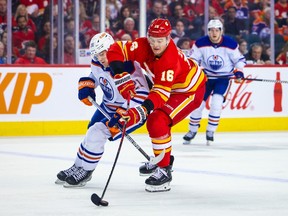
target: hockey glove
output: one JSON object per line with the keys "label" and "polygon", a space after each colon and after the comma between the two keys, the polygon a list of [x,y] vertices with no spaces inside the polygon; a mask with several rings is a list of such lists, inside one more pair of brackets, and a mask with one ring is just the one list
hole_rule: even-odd
{"label": "hockey glove", "polygon": [[136,124],[140,122],[141,123],[145,121],[147,116],[147,111],[145,107],[140,105],[139,106],[132,108],[128,109],[126,112],[122,113],[121,119],[124,119],[122,120],[127,121],[128,125],[132,125]]}
{"label": "hockey glove", "polygon": [[111,128],[115,126],[116,126],[116,125],[119,121],[122,116],[123,113],[127,111],[126,110],[120,107],[116,109],[116,111],[112,118],[110,119],[107,125],[110,129]]}
{"label": "hockey glove", "polygon": [[237,83],[241,83],[244,78],[244,76],[243,72],[238,70],[234,70],[234,74],[235,78],[234,82]]}
{"label": "hockey glove", "polygon": [[88,77],[81,77],[78,84],[78,96],[79,100],[80,100],[85,104],[89,106],[92,106],[92,103],[89,101],[88,96],[89,96],[95,100],[96,96],[94,89],[95,87],[95,82],[92,78]]}
{"label": "hockey glove", "polygon": [[122,96],[123,98],[128,99],[130,95],[132,98],[136,93],[135,89],[135,85],[132,79],[131,78],[130,74],[128,72],[124,72],[120,74],[116,74],[114,77],[115,84],[119,92]]}
{"label": "hockey glove", "polygon": [[116,125],[111,127],[109,127],[109,122],[111,121],[107,121],[106,124],[106,125],[109,130],[111,134],[111,137],[114,138],[114,136],[118,134],[120,131],[120,130]]}

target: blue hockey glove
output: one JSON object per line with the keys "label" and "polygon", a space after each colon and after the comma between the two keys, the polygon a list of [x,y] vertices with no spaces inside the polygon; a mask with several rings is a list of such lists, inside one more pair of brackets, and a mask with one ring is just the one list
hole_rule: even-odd
{"label": "blue hockey glove", "polygon": [[234,74],[235,78],[236,78],[234,82],[237,83],[241,83],[244,78],[244,75],[242,71],[238,70],[234,70]]}
{"label": "blue hockey glove", "polygon": [[112,118],[110,119],[107,126],[110,127],[110,128],[115,126],[119,121],[122,116],[122,113],[126,112],[126,110],[120,107],[116,109],[116,111]]}
{"label": "blue hockey glove", "polygon": [[80,100],[85,104],[89,106],[92,106],[92,103],[89,101],[88,96],[90,96],[95,102],[96,95],[94,90],[95,88],[95,82],[92,78],[88,77],[81,77],[78,84],[78,96],[79,100]]}

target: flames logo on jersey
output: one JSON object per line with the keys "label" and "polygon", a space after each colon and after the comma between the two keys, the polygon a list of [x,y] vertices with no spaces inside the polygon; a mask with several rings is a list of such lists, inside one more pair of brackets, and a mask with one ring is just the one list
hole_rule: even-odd
{"label": "flames logo on jersey", "polygon": [[211,69],[216,71],[222,68],[224,64],[224,62],[222,58],[220,58],[222,57],[217,55],[213,55],[211,56],[207,59],[207,63],[211,68]]}
{"label": "flames logo on jersey", "polygon": [[114,94],[113,89],[111,85],[108,80],[102,77],[99,80],[100,86],[103,91],[103,93],[108,100],[112,100],[114,98]]}

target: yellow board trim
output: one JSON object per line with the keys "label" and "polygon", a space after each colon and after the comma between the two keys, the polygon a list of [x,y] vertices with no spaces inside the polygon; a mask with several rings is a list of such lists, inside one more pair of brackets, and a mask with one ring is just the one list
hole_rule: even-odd
{"label": "yellow board trim", "polygon": [[[218,132],[242,132],[246,131],[250,132],[255,131],[288,131],[288,117],[268,117],[264,118],[221,118],[217,131]],[[172,128],[172,132],[181,133],[186,133],[189,129],[189,119],[185,119],[173,127]],[[201,132],[205,132],[208,123],[208,119],[204,119],[200,122],[201,126],[198,131]],[[133,133],[147,133],[147,129],[144,125]]]}
{"label": "yellow board trim", "polygon": [[[85,135],[87,129],[88,121],[45,121],[41,122],[0,122],[0,136],[34,136],[59,135]],[[257,131],[288,131],[288,117],[269,117],[271,118],[221,118],[219,126],[217,132],[232,132]],[[179,123],[172,128],[172,132],[182,133],[186,133],[188,130],[189,119],[185,119]],[[199,128],[199,132],[205,132],[208,120],[203,118],[201,122],[201,127]],[[144,126],[135,131],[134,133],[148,133],[145,124]]]}
{"label": "yellow board trim", "polygon": [[45,121],[41,122],[36,121],[38,122],[0,122],[0,136],[38,136],[55,135],[85,135],[89,121]]}

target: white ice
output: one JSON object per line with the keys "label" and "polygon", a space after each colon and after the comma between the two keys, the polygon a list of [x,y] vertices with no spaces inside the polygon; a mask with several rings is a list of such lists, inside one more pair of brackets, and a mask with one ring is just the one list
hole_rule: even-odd
{"label": "white ice", "polygon": [[[171,192],[149,193],[144,190],[146,177],[139,177],[138,168],[145,159],[141,153],[126,139],[124,143],[114,172],[104,197],[109,203],[109,207],[100,207],[93,204],[90,199],[91,194],[95,193],[101,196],[112,166],[118,147],[119,141],[108,142],[101,162],[93,174],[93,178],[83,189],[68,189],[54,183],[58,172],[71,166],[74,160],[78,146],[84,136],[11,137],[0,137],[0,174],[0,216],[12,216],[16,215],[27,216],[41,215],[66,216],[106,215],[111,216],[117,215],[122,216],[207,216],[288,216],[288,132],[262,132],[260,133],[216,133],[215,140],[211,146],[205,146],[205,134],[199,133],[191,145],[182,145],[183,134],[173,134],[173,153],[175,157],[173,177],[171,184]],[[150,141],[147,135],[131,134],[135,141],[151,156],[152,152]]]}

